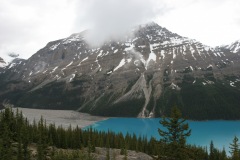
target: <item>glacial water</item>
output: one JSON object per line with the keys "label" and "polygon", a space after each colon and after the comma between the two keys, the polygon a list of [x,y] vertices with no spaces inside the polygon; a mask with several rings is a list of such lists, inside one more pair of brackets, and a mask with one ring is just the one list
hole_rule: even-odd
{"label": "glacial water", "polygon": [[[229,149],[229,143],[231,143],[235,135],[240,138],[240,121],[230,121],[218,120],[214,121],[187,121],[192,132],[191,136],[187,139],[187,143],[192,144],[199,146],[206,146],[209,148],[210,141],[213,140],[214,146],[220,149],[225,148],[228,153]],[[162,127],[159,122],[161,120],[158,118],[151,118],[147,119],[137,118],[111,118],[106,120],[100,121],[86,128],[92,127],[94,129],[101,131],[108,131],[121,132],[125,135],[127,133],[133,134],[134,132],[138,136],[146,136],[149,138],[152,136],[159,140],[160,137],[158,133],[158,128]]]}

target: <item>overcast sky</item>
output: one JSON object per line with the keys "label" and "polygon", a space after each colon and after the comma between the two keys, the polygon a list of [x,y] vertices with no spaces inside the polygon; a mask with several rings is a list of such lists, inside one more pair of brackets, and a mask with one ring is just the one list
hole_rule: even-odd
{"label": "overcast sky", "polygon": [[[92,29],[92,34],[89,39],[99,40],[120,34],[124,33],[127,28],[135,25],[153,21],[175,33],[198,40],[205,44],[213,47],[218,45],[229,44],[240,39],[240,0],[1,0],[0,5],[0,56],[7,60],[7,54],[11,52],[15,52],[23,58],[28,58],[46,45],[50,41],[67,37],[73,33],[80,32],[86,29]],[[100,39],[95,38],[100,36]]]}

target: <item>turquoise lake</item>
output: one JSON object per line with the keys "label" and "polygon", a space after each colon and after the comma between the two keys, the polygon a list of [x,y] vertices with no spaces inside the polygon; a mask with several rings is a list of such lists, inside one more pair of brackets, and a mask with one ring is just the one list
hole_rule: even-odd
{"label": "turquoise lake", "polygon": [[[187,143],[202,146],[206,146],[209,148],[210,141],[213,140],[214,146],[220,149],[225,148],[228,153],[229,149],[229,143],[231,143],[235,135],[240,138],[240,121],[230,121],[218,120],[214,121],[187,121],[192,132],[191,136],[187,139]],[[91,127],[94,129],[101,131],[107,131],[122,132],[125,136],[126,132],[131,134],[134,133],[139,136],[146,136],[149,138],[152,136],[158,139],[160,138],[157,129],[162,127],[159,122],[161,120],[158,118],[151,118],[147,119],[137,118],[111,118],[106,120],[100,121],[86,128]]]}

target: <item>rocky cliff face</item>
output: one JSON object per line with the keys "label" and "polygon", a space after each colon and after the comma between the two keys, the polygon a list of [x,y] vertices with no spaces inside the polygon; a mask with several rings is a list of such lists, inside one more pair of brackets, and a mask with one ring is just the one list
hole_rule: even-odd
{"label": "rocky cliff face", "polygon": [[[238,41],[230,45],[213,48],[207,46],[195,40],[187,38],[171,32],[154,23],[151,23],[146,25],[135,27],[132,32],[125,36],[122,40],[116,41],[108,41],[99,47],[92,47],[85,41],[85,37],[88,32],[74,34],[67,38],[48,43],[44,48],[40,50],[27,60],[18,60],[8,66],[0,75],[1,84],[0,89],[1,101],[7,101],[23,107],[45,108],[68,109],[73,109],[94,114],[112,116],[150,117],[154,117],[168,114],[171,107],[175,104],[179,106],[187,118],[200,119],[218,118],[233,119],[240,118],[234,111],[240,111],[239,103],[240,95],[240,62],[240,46]],[[201,111],[201,116],[198,115],[198,111]]]}

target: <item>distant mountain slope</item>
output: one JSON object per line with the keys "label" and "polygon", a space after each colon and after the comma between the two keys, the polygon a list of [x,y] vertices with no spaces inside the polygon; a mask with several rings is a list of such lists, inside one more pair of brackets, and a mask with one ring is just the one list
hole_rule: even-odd
{"label": "distant mountain slope", "polygon": [[239,43],[237,42],[227,46],[213,48],[205,45],[195,40],[187,38],[171,32],[155,23],[151,23],[146,25],[138,26],[122,40],[116,41],[107,41],[102,46],[93,48],[86,43],[85,36],[88,32],[83,32],[71,35],[70,37],[51,42],[44,47],[27,60],[23,60],[10,64],[0,76],[0,101],[7,101],[23,107],[67,109],[73,109],[98,115],[115,116],[146,117],[154,117],[169,114],[170,108],[175,104],[179,106],[185,116],[192,119],[240,119],[240,108],[239,104],[240,94],[240,61]]}

